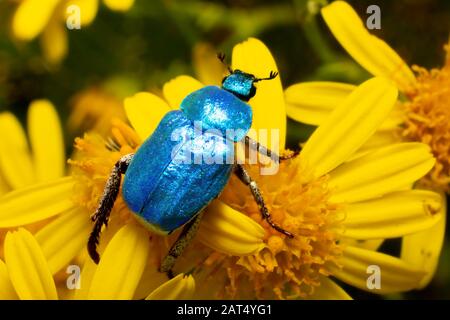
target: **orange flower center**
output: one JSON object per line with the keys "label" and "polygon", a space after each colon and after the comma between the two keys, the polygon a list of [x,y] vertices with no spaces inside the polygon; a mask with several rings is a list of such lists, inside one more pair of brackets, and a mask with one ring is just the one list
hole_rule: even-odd
{"label": "orange flower center", "polygon": [[406,110],[406,121],[403,136],[412,141],[420,141],[429,145],[437,161],[436,165],[423,181],[425,185],[431,187],[437,187],[448,192],[450,180],[450,74],[450,45],[446,46],[447,55],[446,62],[442,69],[433,69],[430,71],[414,65],[413,70],[418,73],[417,82],[417,86],[407,94],[409,101],[403,104]]}
{"label": "orange flower center", "polygon": [[334,265],[341,254],[341,250],[333,230],[339,224],[338,217],[338,206],[327,201],[330,195],[327,185],[327,176],[311,181],[306,177],[297,158],[280,164],[280,169],[277,175],[259,176],[259,166],[247,166],[248,171],[258,184],[261,190],[267,206],[275,222],[295,235],[294,239],[289,239],[272,228],[262,219],[259,209],[248,188],[241,183],[236,177],[232,178],[221,196],[222,200],[237,210],[246,214],[264,227],[266,231],[265,238],[266,248],[254,255],[239,257],[229,257],[213,254],[205,264],[215,265],[219,264],[226,269],[229,280],[226,290],[226,295],[235,298],[249,298],[278,299],[304,297],[314,292],[314,288],[320,285],[320,277],[330,275],[329,266]]}

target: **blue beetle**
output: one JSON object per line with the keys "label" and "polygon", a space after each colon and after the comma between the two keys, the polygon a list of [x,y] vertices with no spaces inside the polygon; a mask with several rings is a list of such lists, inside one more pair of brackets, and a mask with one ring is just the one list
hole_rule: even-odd
{"label": "blue beetle", "polygon": [[[228,68],[230,74],[223,79],[221,87],[207,86],[186,96],[182,102],[179,110],[167,112],[154,132],[139,148],[136,153],[124,156],[115,165],[106,184],[96,212],[91,217],[95,223],[88,242],[88,252],[95,263],[99,262],[100,257],[96,250],[102,226],[107,225],[109,216],[120,189],[121,177],[125,173],[122,189],[122,196],[128,207],[145,226],[155,233],[166,235],[183,226],[182,232],[161,264],[160,271],[172,276],[172,269],[177,258],[195,235],[202,215],[202,211],[213,199],[217,198],[226,185],[232,173],[236,174],[250,189],[260,209],[263,218],[275,229],[289,237],[294,236],[273,222],[258,187],[242,165],[227,160],[234,155],[234,143],[244,140],[247,146],[274,159],[280,159],[277,155],[245,135],[252,125],[252,109],[246,102],[256,94],[255,82],[272,79],[277,76],[277,72],[271,72],[268,78],[258,78],[251,74]],[[196,125],[197,121],[207,132],[198,136]],[[224,63],[224,56],[219,54],[219,59]],[[233,136],[228,134],[232,128]],[[206,161],[212,157],[214,161]],[[296,154],[281,159],[289,158]]]}

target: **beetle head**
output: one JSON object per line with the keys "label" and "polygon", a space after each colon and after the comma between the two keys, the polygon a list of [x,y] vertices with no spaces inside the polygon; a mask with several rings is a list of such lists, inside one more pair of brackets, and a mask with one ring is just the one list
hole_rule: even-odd
{"label": "beetle head", "polygon": [[[265,78],[256,78],[253,74],[247,73],[237,69],[233,70],[227,65],[228,70],[230,74],[223,78],[222,83],[222,87],[223,89],[232,93],[240,99],[247,102],[256,95],[256,90],[255,83],[264,80],[270,80],[275,78],[278,74],[277,72],[271,71],[269,77]],[[225,56],[219,53],[218,58],[224,63]]]}

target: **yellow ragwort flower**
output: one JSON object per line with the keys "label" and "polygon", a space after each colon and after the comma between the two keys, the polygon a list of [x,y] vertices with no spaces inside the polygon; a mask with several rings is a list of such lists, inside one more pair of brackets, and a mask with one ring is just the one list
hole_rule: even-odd
{"label": "yellow ragwort flower", "polygon": [[[356,13],[346,2],[336,1],[322,9],[322,14],[331,31],[344,48],[358,63],[375,76],[383,76],[392,80],[407,99],[400,101],[390,116],[381,127],[371,145],[365,147],[390,143],[394,143],[402,138],[407,141],[418,141],[428,144],[437,160],[436,165],[426,178],[427,186],[431,186],[448,192],[450,185],[450,148],[449,127],[450,112],[447,106],[450,101],[450,92],[448,88],[450,84],[450,46],[445,46],[447,57],[442,69],[433,69],[429,71],[416,65],[411,68],[417,72],[417,78],[404,61],[383,41],[369,33]],[[309,124],[318,125],[324,120],[333,108],[353,90],[355,86],[341,83],[325,82],[311,82],[294,85],[285,90],[288,104],[288,115],[294,119]]]}
{"label": "yellow ragwort flower", "polygon": [[[65,295],[58,272],[71,263],[82,265],[81,289],[66,295],[70,298],[102,298],[123,299],[140,298],[250,298],[289,298],[346,299],[350,297],[330,277],[334,277],[366,291],[367,266],[377,265],[383,270],[382,288],[372,292],[385,293],[405,291],[419,287],[430,272],[426,267],[409,264],[402,259],[376,251],[383,239],[401,237],[432,228],[442,220],[442,198],[435,192],[411,189],[411,185],[427,173],[435,163],[428,146],[420,143],[401,143],[375,150],[354,159],[354,154],[371,136],[385,119],[397,100],[397,89],[388,81],[381,78],[371,79],[355,89],[314,133],[305,145],[299,157],[281,164],[277,175],[258,177],[258,166],[247,166],[260,186],[274,221],[295,234],[293,240],[273,231],[261,218],[250,193],[233,178],[221,196],[208,207],[196,238],[176,265],[176,273],[190,273],[191,277],[179,276],[168,282],[166,276],[156,270],[178,233],[165,237],[153,234],[138,223],[120,196],[115,204],[108,227],[104,231],[99,248],[102,258],[97,267],[87,256],[85,247],[91,224],[89,216],[95,209],[112,166],[122,155],[132,152],[150,135],[166,112],[178,108],[182,98],[204,84],[192,78],[182,75],[164,86],[164,99],[148,93],[139,93],[125,100],[125,110],[132,127],[119,120],[112,122],[111,138],[107,139],[95,134],[88,134],[76,140],[76,153],[72,160],[73,176],[13,191],[0,199],[0,226],[9,228],[53,218],[34,235],[54,279],[59,296]],[[258,84],[258,93],[251,103],[255,117],[253,125],[255,129],[280,129],[281,148],[284,147],[286,116],[281,80],[277,79]],[[259,75],[278,70],[269,50],[260,40],[251,39],[234,47],[232,66]],[[29,292],[17,272],[14,277],[3,272],[0,279],[10,279],[16,292]]]}
{"label": "yellow ragwort flower", "polygon": [[[447,106],[450,102],[450,45],[445,46],[448,55],[442,68],[429,70],[416,66],[411,69],[393,49],[384,41],[369,33],[364,24],[350,5],[343,1],[335,1],[322,9],[322,16],[333,34],[345,50],[363,67],[374,76],[383,76],[392,80],[402,94],[394,109],[371,139],[358,151],[358,156],[374,148],[404,141],[415,141],[427,144],[437,161],[433,169],[419,182],[422,187],[449,192],[450,182],[450,110]],[[287,113],[289,117],[301,122],[314,125],[319,125],[326,120],[331,111],[357,87],[349,84],[317,81],[296,84],[286,89]],[[402,256],[411,263],[419,265],[428,265],[431,269],[435,269],[444,238],[445,218],[440,223],[425,233],[403,238]],[[431,236],[436,241],[429,241],[427,245],[421,240]],[[422,254],[410,253],[416,251],[420,244]],[[446,201],[444,194],[442,201]]]}
{"label": "yellow ragwort flower", "polygon": [[[30,104],[28,114],[27,124],[29,141],[25,132],[17,118],[9,112],[4,112],[0,113],[0,135],[3,137],[0,140],[0,196],[12,190],[21,188],[38,183],[44,183],[63,176],[65,172],[65,152],[62,131],[59,119],[55,109],[49,100],[35,100]],[[12,223],[16,225],[21,225],[20,217],[17,221],[14,216],[8,216],[8,218],[4,215],[6,221],[13,219],[6,223]],[[0,243],[2,243],[8,229],[0,225]],[[39,224],[26,226],[30,229],[36,230]],[[3,251],[3,246],[0,246],[0,257]]]}
{"label": "yellow ragwort flower", "polygon": [[[0,258],[0,299],[47,300],[52,300],[60,298],[75,298],[61,287],[57,287],[57,278],[54,279],[50,266],[38,241],[39,240],[28,231],[20,227],[17,231],[8,232],[4,243],[5,263]],[[164,283],[149,294],[146,299],[190,299],[195,289],[195,282],[192,276],[181,274],[173,279]],[[114,287],[119,281],[123,287],[123,294],[118,291],[101,291],[97,298],[113,299],[130,298],[126,294],[129,290],[128,286],[133,285],[121,278],[110,279],[108,274],[108,284]],[[128,235],[136,241],[140,241],[139,232],[131,227],[120,231],[114,241],[109,247],[111,251],[122,245],[127,245],[131,243],[126,240],[123,244],[119,243]],[[91,291],[99,281],[104,281],[103,272],[96,272],[92,280]],[[127,272],[135,272],[137,266],[139,269],[139,262],[126,266],[131,267]],[[121,267],[125,265],[116,263],[114,267]],[[141,245],[145,246],[145,241],[142,241]],[[85,281],[84,277],[79,281]]]}
{"label": "yellow ragwort flower", "polygon": [[[66,30],[66,20],[73,12],[69,10],[72,5],[78,6],[80,13],[80,26],[84,27],[92,23],[97,14],[99,4],[99,0],[23,0],[19,4],[12,18],[12,31],[14,36],[18,39],[24,41],[30,41],[41,35],[41,44],[44,56],[50,63],[57,63],[61,61],[67,53],[68,47]],[[134,4],[134,0],[103,0],[104,4],[112,10],[121,11],[126,11]]]}

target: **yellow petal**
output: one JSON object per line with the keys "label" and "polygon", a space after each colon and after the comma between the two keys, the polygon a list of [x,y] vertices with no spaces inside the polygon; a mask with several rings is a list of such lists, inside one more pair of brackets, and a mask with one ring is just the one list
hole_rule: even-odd
{"label": "yellow petal", "polygon": [[186,300],[192,298],[195,291],[195,279],[190,275],[180,274],[161,285],[155,290],[147,296],[146,300]]}
{"label": "yellow petal", "polygon": [[126,98],[124,101],[124,108],[129,121],[140,137],[143,141],[152,134],[165,114],[171,110],[167,103],[162,99],[153,94],[145,92],[140,92],[131,97]]}
{"label": "yellow petal", "polygon": [[189,76],[185,75],[182,75],[175,78],[164,84],[163,89],[163,93],[165,98],[168,102],[170,107],[177,110],[180,106],[183,99],[189,94],[197,90],[201,89],[204,85],[197,80]]}
{"label": "yellow petal", "polygon": [[287,115],[294,120],[304,123],[314,125],[319,125],[326,120],[326,119],[337,106],[341,104],[350,93],[356,89],[356,86],[348,84],[333,82],[306,82],[304,83],[295,84],[285,89],[285,95],[287,111]]}
{"label": "yellow petal", "polygon": [[74,183],[72,177],[65,177],[49,182],[34,185],[30,187],[19,189],[11,192],[5,195],[0,198],[0,228],[4,228],[18,226],[33,223],[56,215],[66,211],[74,207],[74,204],[71,199],[73,186]]}
{"label": "yellow petal", "polygon": [[402,91],[408,90],[415,83],[415,77],[408,65],[404,62],[392,48],[383,41],[369,33],[361,20],[351,6],[343,1],[335,1],[322,9],[322,15],[329,28],[339,42],[346,50],[358,63],[375,76],[384,76],[394,81]]}
{"label": "yellow petal", "polygon": [[[86,26],[90,24],[93,21],[97,14],[98,8],[98,0],[69,0],[65,6],[66,11],[71,5],[75,5],[79,7],[80,11],[80,23],[82,26]],[[65,12],[65,17],[67,18],[72,13],[70,12]]]}
{"label": "yellow petal", "polygon": [[193,53],[193,62],[194,68],[199,80],[203,83],[207,85],[220,85],[223,78],[227,73],[226,68],[222,62],[217,58],[217,52],[214,47],[207,43],[199,43],[194,46]]}
{"label": "yellow petal", "polygon": [[166,273],[162,273],[158,271],[158,267],[153,262],[148,262],[146,266],[143,274],[136,289],[133,299],[136,300],[141,300],[147,297],[149,293],[153,291],[163,284],[168,280]]}
{"label": "yellow petal", "polygon": [[396,144],[402,139],[399,136],[399,132],[395,131],[382,131],[378,130],[370,137],[368,141],[351,156],[347,161],[352,161],[360,157],[368,154],[386,146]]}
{"label": "yellow petal", "polygon": [[9,274],[7,268],[5,264],[1,259],[0,262],[0,300],[11,300],[16,299],[18,298],[14,288],[11,282]]}
{"label": "yellow petal", "polygon": [[391,82],[382,78],[372,78],[359,86],[334,110],[323,124],[316,129],[305,145],[301,154],[301,158],[307,168],[313,169],[316,176],[320,176],[327,173],[345,161],[367,141],[387,116],[392,108],[396,100],[398,92]]}
{"label": "yellow petal", "polygon": [[18,231],[10,232],[6,235],[4,246],[6,266],[10,275],[11,281],[18,295],[22,299],[58,299],[57,294],[56,287],[46,260],[44,255],[36,240],[31,233],[21,227]]}
{"label": "yellow petal", "polygon": [[215,200],[208,207],[207,211],[203,217],[197,237],[202,243],[217,251],[227,254],[240,256],[253,254],[261,250],[264,246],[263,239],[265,232],[261,226],[249,217],[231,208],[220,201]]}
{"label": "yellow petal", "polygon": [[77,207],[62,215],[37,232],[35,236],[40,245],[45,256],[52,274],[54,274],[59,271],[69,263],[80,251],[84,249],[92,227],[91,222],[89,218],[89,214],[82,208]]}
{"label": "yellow petal", "polygon": [[[73,264],[77,265],[82,266],[81,275],[79,282],[80,288],[76,290],[72,290],[72,294],[70,295],[70,299],[87,300],[92,282],[97,269],[97,264],[94,263],[90,257],[87,251],[87,242],[85,237],[84,247],[73,260]],[[97,249],[102,258],[105,249],[111,240],[123,226],[123,221],[120,219],[111,219],[109,222],[107,227],[103,229],[100,242]],[[63,274],[67,278],[67,274]]]}
{"label": "yellow petal", "polygon": [[338,285],[332,280],[327,277],[321,277],[320,282],[320,286],[317,287],[312,295],[308,297],[308,300],[352,300],[352,298],[347,294],[343,288]]}
{"label": "yellow petal", "polygon": [[133,224],[127,224],[119,230],[110,242],[102,256],[92,281],[89,291],[88,299],[131,299],[140,280],[144,270],[149,252],[148,233],[140,226]]}
{"label": "yellow petal", "polygon": [[28,113],[28,130],[30,137],[30,141],[33,152],[33,157],[35,166],[36,180],[39,182],[47,181],[59,178],[64,175],[65,161],[65,151],[62,131],[58,115],[54,107],[50,101],[46,100],[35,100],[30,105]]}
{"label": "yellow petal", "polygon": [[[334,82],[305,82],[292,85],[285,90],[285,96],[287,108],[287,115],[291,118],[299,122],[314,125],[321,125],[328,117],[335,108],[342,103],[347,96],[356,89],[356,86],[344,83]],[[397,129],[403,121],[403,112],[400,105],[396,105],[392,110],[386,120],[382,123],[378,129],[383,131]],[[348,105],[349,109],[355,106]]]}
{"label": "yellow petal", "polygon": [[[423,270],[410,265],[395,257],[386,254],[355,247],[348,247],[344,250],[343,255],[339,261],[342,265],[342,269],[335,267],[331,267],[333,275],[346,283],[363,290],[378,294],[382,294],[407,291],[414,289],[420,282],[425,274]],[[368,267],[373,266],[379,267],[381,278],[381,289],[369,289],[367,285],[368,279],[371,275],[374,275],[373,271]]]}
{"label": "yellow petal", "polygon": [[9,191],[10,189],[8,185],[4,179],[3,179],[1,175],[1,170],[0,172],[0,196],[1,196]]}
{"label": "yellow petal", "polygon": [[49,63],[53,64],[57,64],[66,56],[68,49],[68,40],[65,28],[66,28],[65,24],[61,21],[52,18],[47,26],[44,30],[41,39],[41,45],[43,50],[44,56]]}
{"label": "yellow petal", "polygon": [[0,113],[0,136],[2,137],[0,140],[0,170],[7,183],[13,188],[20,188],[32,184],[34,181],[34,172],[29,148],[24,130],[17,119],[9,112]]}
{"label": "yellow petal", "polygon": [[34,38],[39,34],[40,34],[47,24],[52,16],[54,11],[60,0],[24,0],[19,5],[13,17],[12,24],[12,31],[16,37],[22,40],[30,40]]}
{"label": "yellow petal", "polygon": [[330,199],[332,202],[353,202],[367,200],[402,188],[421,178],[433,167],[435,160],[430,152],[430,148],[426,145],[421,143],[399,143],[382,148],[349,162],[345,163],[330,174],[329,187],[334,191]]}
{"label": "yellow petal", "polygon": [[[279,138],[279,150],[284,149],[286,134],[286,109],[280,75],[274,79],[266,81],[261,81],[256,84],[257,90],[256,95],[249,102],[253,111],[253,121],[252,128],[257,130],[261,129],[268,130],[267,141],[260,141],[270,148],[277,151],[278,147],[272,144],[272,134],[271,130],[277,130]],[[271,53],[264,43],[257,39],[253,38],[247,40],[238,44],[233,48],[232,57],[232,68],[241,70],[259,77],[268,77],[271,71],[278,71],[276,63]]]}
{"label": "yellow petal", "polygon": [[392,131],[401,128],[401,127],[405,120],[405,115],[403,107],[400,101],[397,101],[396,105],[394,107],[387,118],[380,126],[379,130],[383,131]]}
{"label": "yellow petal", "polygon": [[421,190],[413,190],[392,193],[377,199],[349,204],[345,209],[346,213],[346,217],[343,223],[345,227],[341,235],[348,237],[358,239],[369,239],[394,238],[413,233],[430,228],[437,223],[442,218],[442,214],[438,214],[442,204],[441,198],[439,194],[434,192]]}
{"label": "yellow petal", "polygon": [[103,0],[104,4],[110,9],[116,11],[127,11],[133,6],[134,2],[134,0]]}
{"label": "yellow petal", "polygon": [[440,212],[441,218],[437,224],[426,230],[410,235],[403,237],[401,252],[401,259],[407,263],[413,266],[424,269],[427,273],[427,274],[422,280],[418,287],[419,289],[424,287],[429,284],[433,277],[437,268],[441,251],[445,237],[446,217],[446,199],[445,195],[442,195],[443,204]]}

